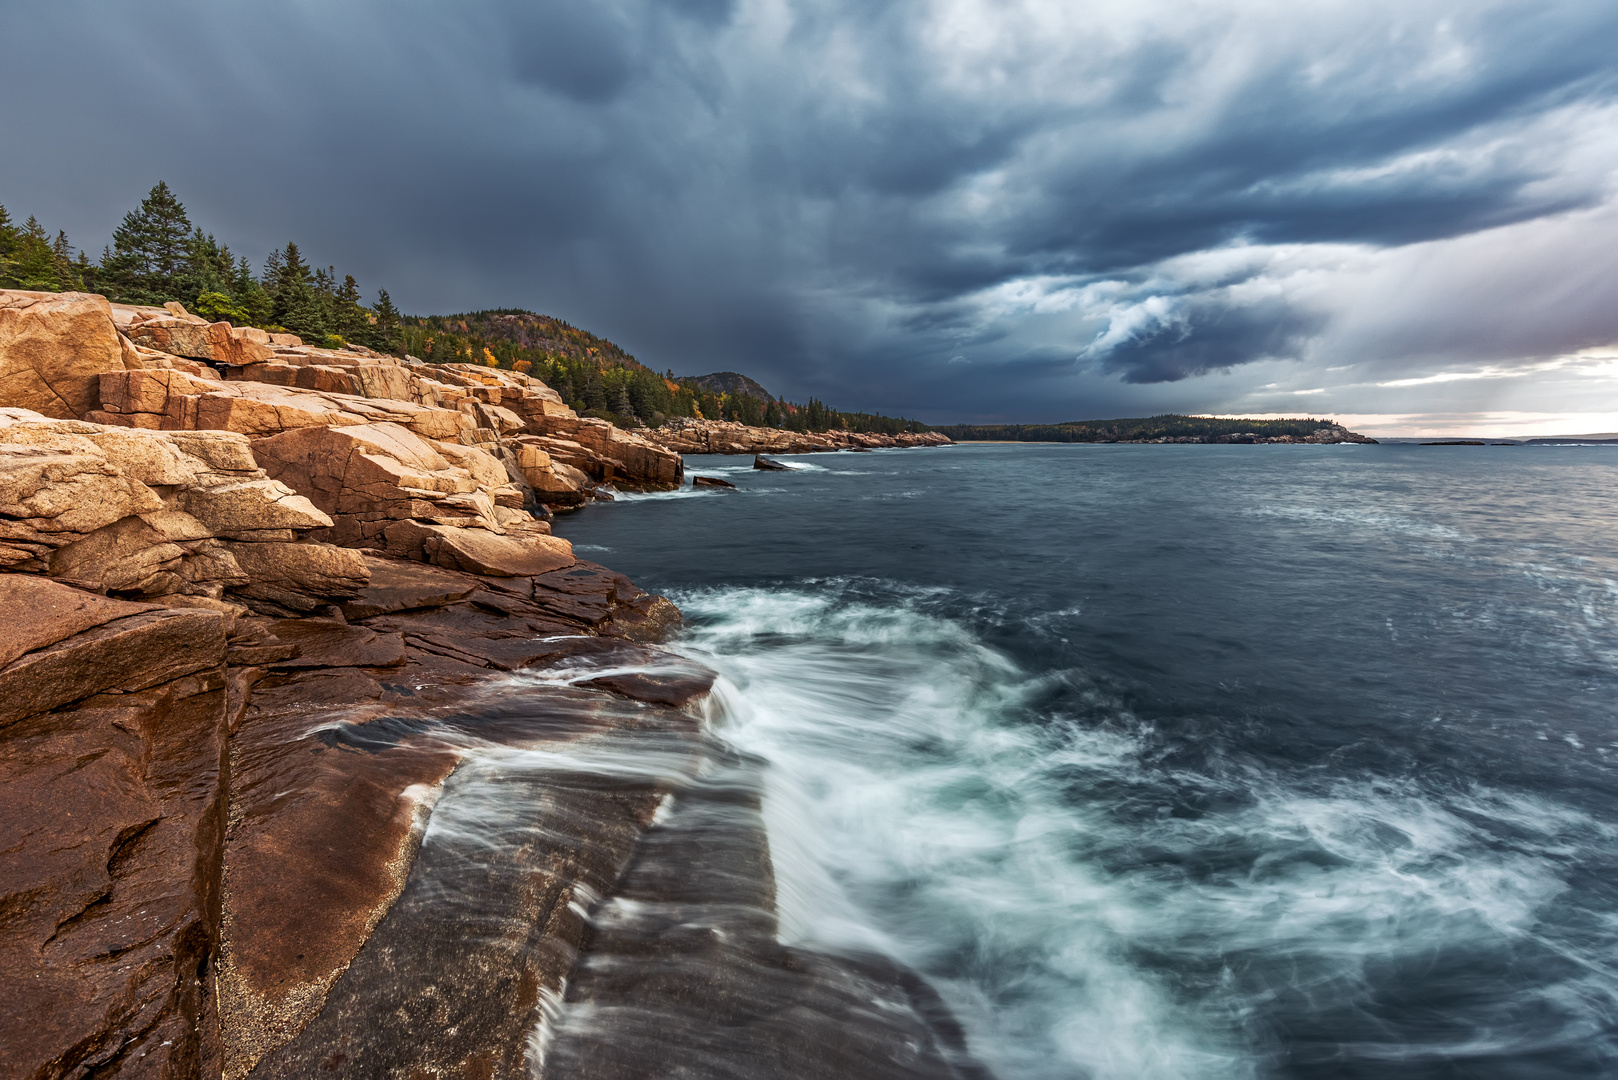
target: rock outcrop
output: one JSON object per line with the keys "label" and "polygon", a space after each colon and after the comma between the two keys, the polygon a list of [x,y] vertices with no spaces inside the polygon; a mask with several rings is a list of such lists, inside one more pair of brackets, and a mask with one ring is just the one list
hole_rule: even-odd
{"label": "rock outcrop", "polygon": [[202,1076],[216,1074],[222,1056],[213,964],[219,938],[226,794],[226,735],[230,710],[224,615],[210,610],[176,611],[106,598],[36,576],[0,573],[0,601],[9,615],[0,634],[0,684],[6,691],[0,719],[0,779],[7,796],[0,818],[0,964],[0,1041],[7,1076]]}
{"label": "rock outcrop", "polygon": [[[394,912],[415,876],[440,872],[417,864],[424,822],[448,782],[476,748],[566,742],[600,734],[604,716],[631,731],[657,709],[675,729],[692,724],[678,707],[707,691],[712,675],[645,648],[679,621],[674,606],[605,569],[575,562],[566,543],[539,532],[518,545],[483,490],[512,485],[481,449],[433,444],[394,424],[297,429],[257,443],[285,476],[294,441],[324,434],[348,439],[347,469],[310,474],[326,511],[262,469],[243,433],[116,427],[0,409],[0,606],[0,771],[9,797],[0,813],[0,953],[8,977],[0,991],[4,1076],[306,1076],[308,1045],[329,1062],[356,1009],[376,1010],[378,987],[409,996],[447,985],[483,1020],[427,1044],[446,1075],[525,1075],[532,1010],[541,992],[558,994],[584,932],[580,905],[615,881],[667,787],[650,779],[632,794],[597,789],[570,797],[574,845],[533,866],[518,860],[505,925],[526,918],[515,981],[486,978],[496,953],[418,948],[432,895]],[[567,670],[568,725],[465,721],[500,695],[493,678],[539,664]],[[315,538],[365,524],[368,506],[391,506],[403,492],[426,508],[388,516],[388,526],[415,529],[421,562],[368,554]],[[366,947],[395,954],[381,976],[349,971]],[[496,1074],[483,1067],[492,1053],[512,1067]],[[387,1031],[376,1015],[361,1030]]]}
{"label": "rock outcrop", "polygon": [[53,418],[77,420],[96,405],[100,374],[123,371],[132,363],[139,365],[132,345],[127,348],[112,323],[112,309],[104,297],[75,293],[62,294],[0,291],[0,404],[25,409]]}
{"label": "rock outcrop", "polygon": [[[0,689],[0,1070],[0,1077],[206,1080],[329,1075],[527,1079],[544,1061],[543,1015],[559,1001],[587,943],[587,911],[617,887],[668,797],[702,772],[708,751],[691,705],[711,688],[714,673],[654,647],[679,621],[678,610],[551,536],[546,514],[623,487],[675,488],[684,472],[677,450],[573,412],[536,379],[467,366],[436,368],[198,319],[183,308],[109,305],[102,297],[0,292]],[[832,999],[796,984],[767,994],[771,1009]],[[756,933],[739,956],[803,965]],[[877,1047],[930,1036],[908,1015]],[[859,985],[835,974],[834,1000],[854,1006]]]}
{"label": "rock outcrop", "polygon": [[[581,673],[566,695],[590,714],[660,709],[687,726],[678,706],[707,691],[711,674],[670,665],[642,647],[678,623],[678,611],[608,570],[576,562],[569,544],[549,534],[545,507],[578,505],[600,484],[678,484],[679,456],[575,416],[542,384],[425,369],[363,350],[331,350],[191,316],[183,307],[133,308],[88,295],[0,293],[0,606],[0,769],[9,799],[0,813],[1,1040],[6,1076],[241,1076],[338,1005],[344,972],[379,928],[410,878],[426,814],[465,756],[468,738],[446,736],[432,711],[487,696],[501,674],[548,663]],[[582,928],[570,883],[558,876],[538,935],[558,945],[520,988],[490,985],[484,1011],[503,1017],[504,1059],[521,1064],[536,993],[558,993]],[[608,887],[662,794],[652,783],[627,803],[597,793],[601,833],[579,837],[595,889]],[[485,727],[476,744],[579,738],[601,727],[583,719],[571,730]],[[574,457],[592,471],[554,460],[532,441],[586,431]],[[420,980],[473,980],[470,969],[417,971]],[[467,1051],[459,1075],[482,1075],[483,1046]]]}
{"label": "rock outcrop", "polygon": [[280,612],[312,611],[352,596],[366,583],[365,565],[357,553],[309,539],[309,534],[332,528],[333,521],[308,500],[257,467],[244,435],[216,431],[167,433],[109,427],[73,420],[52,420],[24,409],[0,409],[0,568],[43,574],[99,592],[234,613],[256,608]]}

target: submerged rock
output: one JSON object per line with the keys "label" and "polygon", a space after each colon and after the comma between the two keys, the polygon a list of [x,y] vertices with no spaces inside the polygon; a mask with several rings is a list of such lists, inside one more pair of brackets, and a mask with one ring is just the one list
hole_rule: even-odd
{"label": "submerged rock", "polygon": [[698,476],[693,478],[693,486],[736,490],[736,484],[720,478]]}

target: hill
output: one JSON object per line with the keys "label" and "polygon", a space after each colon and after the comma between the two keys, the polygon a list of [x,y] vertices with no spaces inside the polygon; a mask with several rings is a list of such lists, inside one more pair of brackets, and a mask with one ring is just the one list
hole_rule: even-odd
{"label": "hill", "polygon": [[706,375],[689,377],[691,382],[700,387],[715,393],[740,393],[767,400],[775,397],[756,381],[744,375],[734,372],[719,372]]}
{"label": "hill", "polygon": [[432,354],[436,350],[456,349],[464,359],[486,363],[485,349],[506,365],[532,352],[551,357],[590,361],[603,368],[618,366],[648,371],[652,370],[615,344],[557,318],[522,309],[493,309],[443,316],[402,316],[400,320],[400,346],[404,351],[437,362],[450,362]]}

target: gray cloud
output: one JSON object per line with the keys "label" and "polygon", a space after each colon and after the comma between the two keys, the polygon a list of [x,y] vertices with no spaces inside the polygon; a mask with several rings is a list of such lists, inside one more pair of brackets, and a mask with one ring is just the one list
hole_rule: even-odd
{"label": "gray cloud", "polygon": [[[203,225],[256,258],[290,237],[420,312],[529,305],[609,335],[658,368],[747,371],[778,392],[915,415],[1030,419],[1211,406],[1266,360],[1296,361],[1302,370],[1360,364],[1427,370],[1491,346],[1527,363],[1578,342],[1618,339],[1618,315],[1595,288],[1571,285],[1554,299],[1562,330],[1537,317],[1532,281],[1512,282],[1513,249],[1534,248],[1540,274],[1577,249],[1595,280],[1616,266],[1609,214],[1618,159],[1617,8],[1588,0],[1454,8],[1437,2],[1212,7],[1169,0],[1079,6],[1047,0],[909,5],[831,0],[490,0],[221,5],[194,0],[22,2],[7,14],[13,39],[30,43],[0,67],[0,202],[62,228],[94,250],[151,182],[167,178]],[[1610,242],[1588,245],[1560,224],[1583,214]],[[1488,281],[1446,244],[1505,262]]]}

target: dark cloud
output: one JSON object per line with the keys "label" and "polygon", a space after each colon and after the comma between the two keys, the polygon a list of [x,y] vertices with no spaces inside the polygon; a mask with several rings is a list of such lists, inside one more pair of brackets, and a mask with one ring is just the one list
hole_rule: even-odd
{"label": "dark cloud", "polygon": [[1101,364],[1106,370],[1118,372],[1128,383],[1167,383],[1262,360],[1291,358],[1300,355],[1309,340],[1322,329],[1324,318],[1317,313],[1302,312],[1284,302],[1271,300],[1246,307],[1200,300],[1189,305],[1172,320],[1157,321],[1107,350]]}
{"label": "dark cloud", "polygon": [[[418,311],[529,305],[603,332],[659,368],[745,371],[782,393],[941,418],[976,415],[1034,419],[1114,408],[1202,408],[1213,381],[1262,359],[1310,360],[1351,339],[1367,350],[1402,337],[1396,323],[1335,337],[1334,289],[1305,281],[1345,272],[1333,245],[1411,250],[1587,211],[1612,194],[1618,7],[1586,0],[1466,8],[1419,1],[1348,6],[1211,6],[1164,0],[1078,6],[1054,0],[927,6],[853,0],[473,0],[460,4],[347,0],[318,5],[219,5],[196,0],[25,0],[8,10],[9,59],[0,68],[0,200],[98,250],[120,215],[159,177],[178,189],[199,222],[256,259],[290,237]],[[1303,271],[1262,264],[1219,271],[1179,265],[1235,245],[1320,251]],[[1420,340],[1467,342],[1468,305],[1431,282]],[[1609,305],[1582,292],[1558,308],[1586,340],[1617,330]],[[1523,313],[1505,339],[1524,356],[1562,345]]]}
{"label": "dark cloud", "polygon": [[564,4],[523,7],[511,12],[508,43],[516,76],[520,81],[548,89],[581,103],[598,103],[616,96],[630,79],[635,61],[630,49],[630,28],[615,18],[609,8],[588,4]]}

